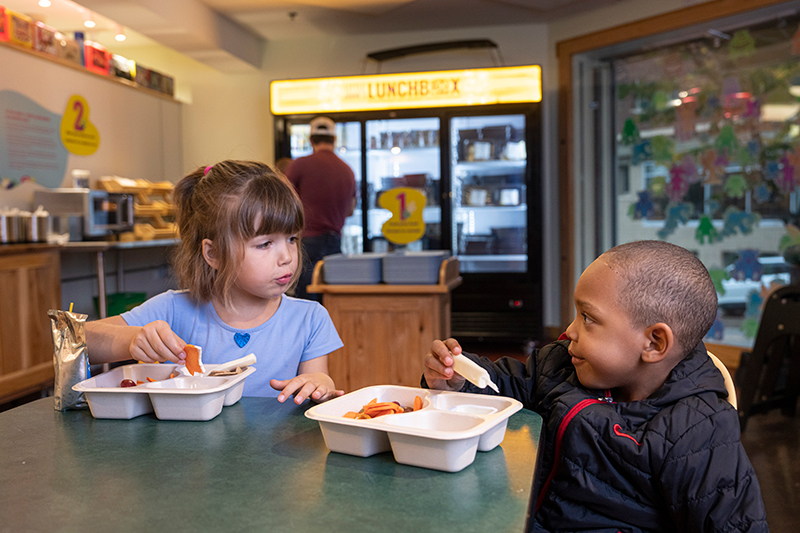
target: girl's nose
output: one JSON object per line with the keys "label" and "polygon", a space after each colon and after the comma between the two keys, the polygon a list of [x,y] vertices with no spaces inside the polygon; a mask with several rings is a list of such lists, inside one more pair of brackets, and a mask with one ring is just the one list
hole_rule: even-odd
{"label": "girl's nose", "polygon": [[290,249],[290,245],[288,243],[284,243],[280,246],[279,251],[278,260],[280,265],[284,265],[290,263],[292,260],[292,253]]}

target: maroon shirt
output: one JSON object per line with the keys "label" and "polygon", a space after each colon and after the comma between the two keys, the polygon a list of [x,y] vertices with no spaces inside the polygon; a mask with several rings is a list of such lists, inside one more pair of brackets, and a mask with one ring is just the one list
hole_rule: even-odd
{"label": "maroon shirt", "polygon": [[297,191],[304,206],[305,223],[304,236],[311,237],[327,233],[340,234],[346,218],[351,213],[352,201],[356,194],[356,187],[354,174],[350,167],[331,150],[319,150],[311,155],[297,159],[291,163],[286,171],[286,175]]}

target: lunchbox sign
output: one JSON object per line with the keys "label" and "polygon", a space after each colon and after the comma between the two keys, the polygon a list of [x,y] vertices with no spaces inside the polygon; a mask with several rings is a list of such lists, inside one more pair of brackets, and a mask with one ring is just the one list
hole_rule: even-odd
{"label": "lunchbox sign", "polygon": [[379,197],[379,205],[392,212],[392,217],[382,225],[382,233],[386,240],[394,244],[407,244],[417,240],[425,234],[425,225],[423,219],[423,211],[426,201],[425,193],[417,189],[406,187],[398,187],[386,191]]}
{"label": "lunchbox sign", "polygon": [[500,104],[541,101],[541,70],[539,66],[528,66],[393,74],[312,79],[274,81],[270,87],[271,111],[277,115],[287,114],[359,111]]}

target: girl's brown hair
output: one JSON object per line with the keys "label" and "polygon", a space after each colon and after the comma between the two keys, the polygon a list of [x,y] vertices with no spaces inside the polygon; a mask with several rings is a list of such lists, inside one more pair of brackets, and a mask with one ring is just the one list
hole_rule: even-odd
{"label": "girl's brown hair", "polygon": [[[226,160],[209,167],[202,167],[181,179],[175,186],[174,197],[176,220],[180,234],[180,242],[173,258],[173,266],[181,287],[186,288],[193,297],[203,303],[217,298],[226,307],[231,307],[230,290],[236,279],[247,241],[259,235],[280,234],[299,234],[304,225],[303,205],[292,185],[267,165],[259,162]],[[203,239],[212,240],[212,250],[219,263],[219,269],[215,270],[203,259]],[[298,240],[298,265],[291,284],[296,283],[302,263],[302,247]]]}

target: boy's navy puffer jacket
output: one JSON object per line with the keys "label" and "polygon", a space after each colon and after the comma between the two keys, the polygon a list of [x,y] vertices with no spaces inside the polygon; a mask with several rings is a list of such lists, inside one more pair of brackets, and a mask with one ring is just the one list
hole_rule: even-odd
{"label": "boy's navy puffer jacket", "polygon": [[[525,363],[506,357],[494,363],[485,358],[471,357],[487,369],[503,395],[515,398],[544,418],[537,473],[531,510],[536,516],[528,523],[536,531],[693,532],[768,531],[758,480],[742,446],[737,413],[727,401],[723,378],[701,344],[676,366],[661,388],[643,401],[616,403],[609,391],[588,390],[579,383],[567,349],[569,341],[557,341],[536,352]],[[467,382],[463,392],[486,393]]]}

